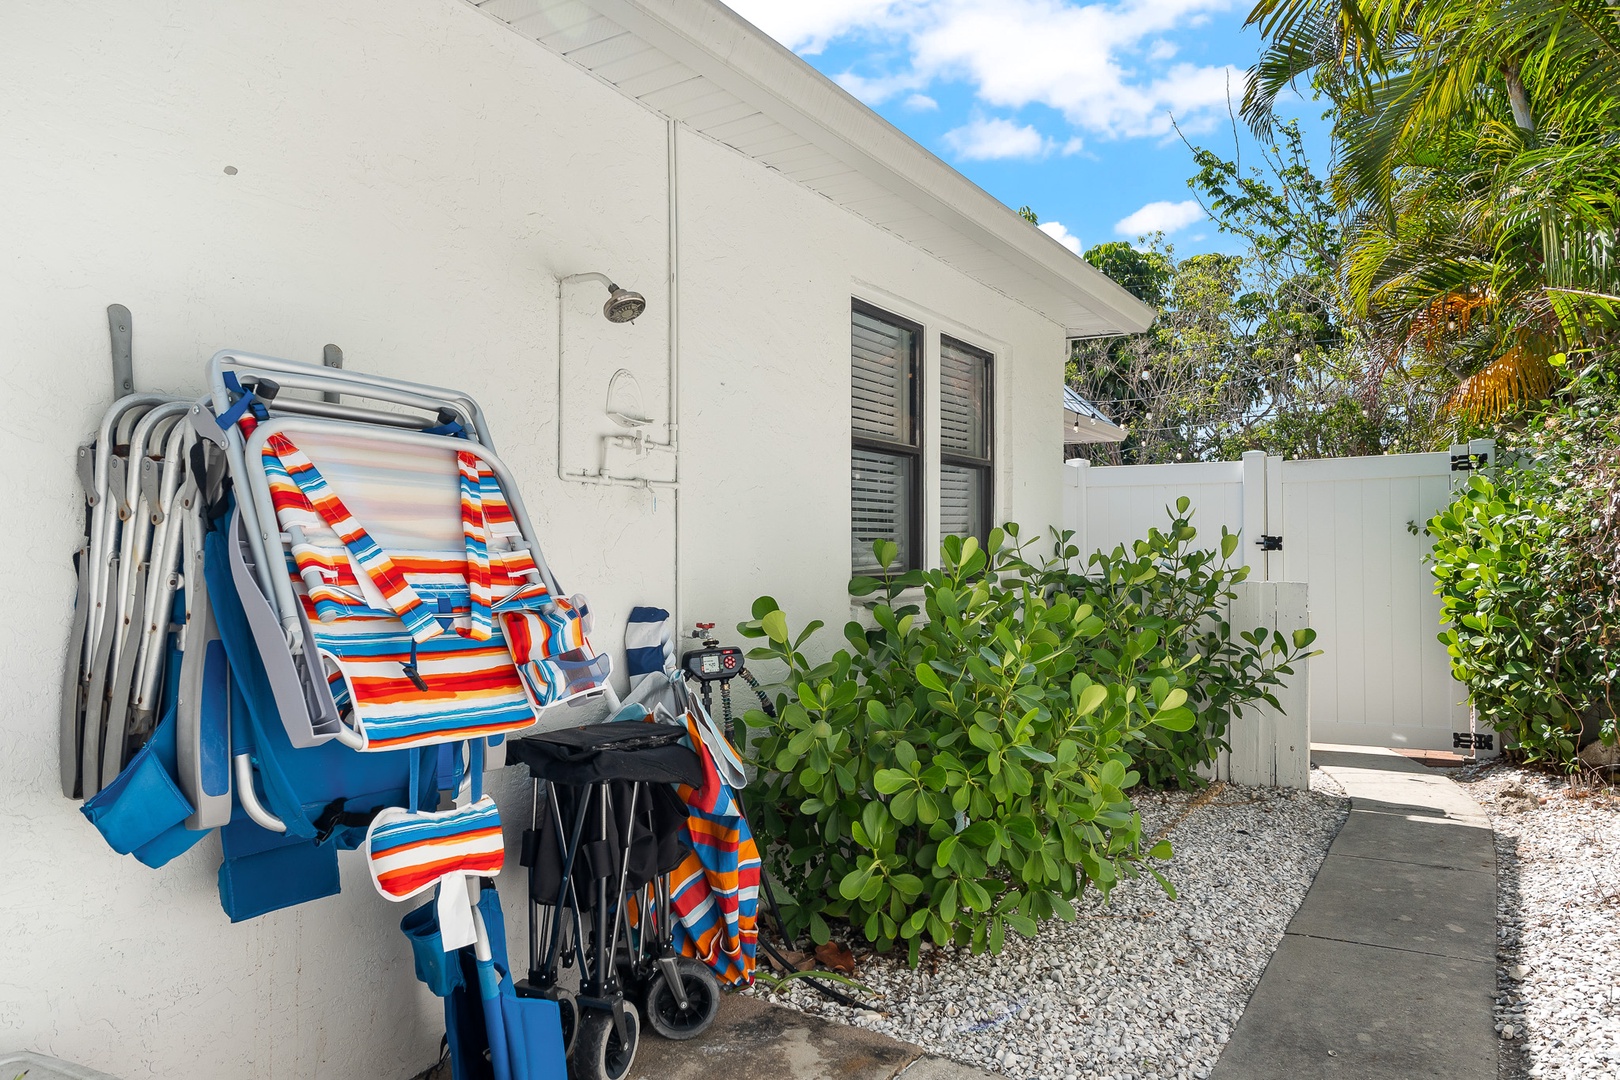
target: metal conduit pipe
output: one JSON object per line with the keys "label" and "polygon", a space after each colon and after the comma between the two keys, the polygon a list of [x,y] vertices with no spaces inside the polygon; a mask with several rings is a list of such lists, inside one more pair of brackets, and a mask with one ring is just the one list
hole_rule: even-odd
{"label": "metal conduit pipe", "polygon": [[614,476],[601,471],[565,470],[563,465],[564,433],[564,391],[566,383],[564,283],[580,280],[608,280],[604,275],[592,272],[557,277],[556,290],[557,312],[557,395],[556,399],[557,475],[560,481],[587,485],[628,487],[645,490],[668,489],[673,499],[672,548],[672,618],[677,631],[681,625],[679,610],[680,580],[679,545],[680,528],[679,383],[679,213],[677,171],[677,120],[666,121],[667,194],[668,198],[667,275],[666,440],[636,440],[643,448],[671,453],[675,479],[666,481]]}

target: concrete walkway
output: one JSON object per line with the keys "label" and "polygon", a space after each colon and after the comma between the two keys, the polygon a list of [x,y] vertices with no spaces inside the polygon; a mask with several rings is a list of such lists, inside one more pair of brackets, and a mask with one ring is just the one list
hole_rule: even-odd
{"label": "concrete walkway", "polygon": [[1304,1077],[1341,1077],[1347,1080],[1496,1080],[1497,1050],[1492,1008],[1496,986],[1496,864],[1492,833],[1486,815],[1452,780],[1389,750],[1316,745],[1311,759],[1344,786],[1352,801],[1349,815],[1212,1074],[1212,1080],[1293,1080]]}
{"label": "concrete walkway", "polygon": [[988,1073],[925,1053],[921,1048],[860,1028],[834,1023],[747,996],[726,995],[716,1024],[699,1039],[675,1043],[652,1036],[644,1038],[633,1068],[633,1077],[663,1080],[886,1080],[1000,1080]]}

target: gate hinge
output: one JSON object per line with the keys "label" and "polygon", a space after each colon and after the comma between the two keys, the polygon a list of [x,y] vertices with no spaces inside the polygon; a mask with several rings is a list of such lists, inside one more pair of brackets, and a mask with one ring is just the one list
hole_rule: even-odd
{"label": "gate hinge", "polygon": [[1463,732],[1453,732],[1453,749],[1475,749],[1494,750],[1494,733]]}
{"label": "gate hinge", "polygon": [[1478,453],[1452,453],[1450,460],[1450,468],[1452,472],[1468,472],[1483,469],[1489,466],[1489,455],[1483,452]]}
{"label": "gate hinge", "polygon": [[1281,551],[1283,548],[1283,539],[1281,535],[1275,535],[1263,534],[1256,542],[1257,546],[1263,551]]}

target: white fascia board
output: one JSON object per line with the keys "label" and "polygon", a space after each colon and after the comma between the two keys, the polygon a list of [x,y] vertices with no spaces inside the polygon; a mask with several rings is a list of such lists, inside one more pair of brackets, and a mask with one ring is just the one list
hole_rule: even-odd
{"label": "white fascia board", "polygon": [[[1063,311],[1045,311],[1074,338],[1142,332],[1154,321],[1154,310],[1026,221],[730,9],[710,0],[587,0],[594,9],[814,144],[827,150],[872,181],[893,192],[1080,304],[1106,325],[1072,326]],[[1016,297],[1029,306],[1041,309],[1028,298]]]}

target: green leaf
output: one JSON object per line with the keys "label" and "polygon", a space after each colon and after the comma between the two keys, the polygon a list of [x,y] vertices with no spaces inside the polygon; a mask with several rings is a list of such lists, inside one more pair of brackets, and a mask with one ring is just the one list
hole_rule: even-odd
{"label": "green leaf", "polygon": [[769,638],[774,642],[784,645],[788,640],[788,631],[786,615],[778,609],[766,613],[760,620],[762,627]]}
{"label": "green leaf", "polygon": [[1162,711],[1155,714],[1152,721],[1156,725],[1170,731],[1183,732],[1191,730],[1196,722],[1196,716],[1190,709],[1181,708]]}
{"label": "green leaf", "polygon": [[915,783],[914,777],[907,772],[896,769],[881,769],[876,772],[873,778],[874,785],[880,794],[892,795]]}
{"label": "green leaf", "polygon": [[870,870],[855,869],[851,871],[843,877],[838,887],[839,895],[848,900],[852,900],[858,897],[871,879]]}
{"label": "green leaf", "polygon": [[944,838],[939,844],[935,858],[936,864],[942,866],[949,866],[953,855],[959,842],[958,836],[953,834]]}
{"label": "green leaf", "polygon": [[1293,631],[1292,636],[1293,645],[1296,650],[1302,650],[1308,647],[1316,640],[1317,634],[1315,630],[1307,627]]}
{"label": "green leaf", "polygon": [[946,692],[946,686],[938,674],[926,663],[916,665],[915,672],[918,682],[926,688],[938,692]]}
{"label": "green leaf", "polygon": [[1173,900],[1177,898],[1177,892],[1173,886],[1159,871],[1150,868],[1149,873],[1169,898]]}
{"label": "green leaf", "polygon": [[854,576],[848,584],[848,591],[851,596],[861,597],[876,592],[883,587],[883,582],[878,579],[866,576]]}
{"label": "green leaf", "polygon": [[1096,711],[1108,697],[1108,689],[1100,684],[1092,684],[1082,691],[1076,705],[1076,715],[1082,717],[1087,716]]}
{"label": "green leaf", "polygon": [[1161,840],[1153,846],[1149,853],[1151,857],[1161,860],[1169,860],[1172,856],[1172,849],[1169,840]]}

